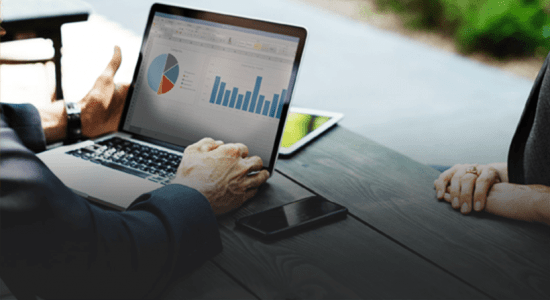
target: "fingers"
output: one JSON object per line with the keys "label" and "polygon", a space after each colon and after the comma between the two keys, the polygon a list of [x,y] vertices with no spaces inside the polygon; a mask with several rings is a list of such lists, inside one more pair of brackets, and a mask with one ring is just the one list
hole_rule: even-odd
{"label": "fingers", "polygon": [[[469,214],[472,210],[481,211],[485,208],[487,200],[487,196],[492,186],[496,183],[500,183],[500,178],[497,170],[490,166],[468,165],[457,165],[446,172],[442,173],[438,179],[433,182],[440,200],[439,191],[443,191],[443,199],[451,204],[454,209],[459,209],[462,214]],[[469,169],[473,166],[477,167],[477,172],[470,173]]]}
{"label": "fingers", "polygon": [[114,76],[118,70],[121,64],[122,59],[120,47],[119,46],[115,46],[114,53],[112,58],[102,75],[113,77],[115,77]]}
{"label": "fingers", "polygon": [[247,146],[243,144],[236,144],[240,147],[241,151],[241,156],[242,158],[246,158],[249,154],[249,150]]}
{"label": "fingers", "polygon": [[185,151],[193,151],[206,152],[211,151],[219,147],[219,146],[224,144],[223,141],[215,141],[214,139],[207,137],[208,138],[204,138],[193,144],[188,146]]}
{"label": "fingers", "polygon": [[471,212],[472,204],[472,199],[476,182],[477,176],[473,174],[465,174],[460,180],[460,185],[461,183],[459,202],[458,206],[462,214],[467,214]]}
{"label": "fingers", "polygon": [[242,202],[239,204],[241,205],[248,200],[256,195],[258,191],[258,187],[266,181],[269,177],[269,173],[267,170],[263,170],[258,173],[252,176],[247,177],[243,183],[244,185],[249,187],[244,193],[244,197],[242,198]]}
{"label": "fingers", "polygon": [[231,144],[226,144],[222,145],[216,150],[221,151],[222,151],[227,155],[234,157],[240,157],[245,158],[249,155],[249,150],[247,146],[241,143],[229,143]]}
{"label": "fingers", "polygon": [[114,77],[120,66],[122,60],[120,48],[117,46],[115,46],[114,54],[111,60],[108,64],[106,68],[101,74],[96,81],[90,93],[95,94],[99,97],[109,94],[108,98],[109,100],[113,96],[114,88]]}
{"label": "fingers", "polygon": [[458,209],[460,206],[460,178],[466,173],[462,170],[460,170],[455,173],[450,182],[450,194],[451,204],[454,209]]}
{"label": "fingers", "polygon": [[263,163],[262,159],[258,156],[254,156],[246,158],[243,160],[246,165],[247,171],[247,173],[258,171],[261,171],[263,167]]}
{"label": "fingers", "polygon": [[226,154],[230,156],[236,157],[240,157],[244,158],[248,156],[249,152],[248,148],[245,144],[237,143],[224,144],[224,142],[219,140],[216,141],[211,138],[204,138],[199,141],[187,147],[186,150],[191,151],[195,151],[206,152],[215,150],[222,151]]}
{"label": "fingers", "polygon": [[223,141],[217,140],[219,141],[211,141],[202,145],[200,150],[204,152],[207,152],[212,151],[218,148],[219,146],[224,144]]}
{"label": "fingers", "polygon": [[249,152],[249,150],[247,146],[241,143],[237,143],[232,145],[238,149],[238,153],[237,155],[243,158],[246,158],[248,156]]}
{"label": "fingers", "polygon": [[202,139],[197,142],[186,147],[186,150],[199,150],[205,145],[207,145],[215,142],[214,141],[212,138],[207,137]]}
{"label": "fingers", "polygon": [[477,179],[475,184],[476,186],[474,194],[474,202],[473,207],[475,211],[481,211],[485,208],[487,196],[489,191],[494,184],[500,182],[499,178],[498,173],[493,167],[486,169],[482,169],[481,173]]}
{"label": "fingers", "polygon": [[436,189],[436,193],[437,197],[438,200],[444,199],[445,192],[449,183],[449,182],[455,173],[456,172],[456,168],[454,167],[450,169],[449,169],[442,173],[436,181],[434,181],[434,185]]}
{"label": "fingers", "polygon": [[243,180],[243,184],[247,189],[247,191],[251,189],[256,189],[261,185],[267,181],[269,177],[269,172],[266,170],[262,170],[256,174],[249,176],[248,176]]}

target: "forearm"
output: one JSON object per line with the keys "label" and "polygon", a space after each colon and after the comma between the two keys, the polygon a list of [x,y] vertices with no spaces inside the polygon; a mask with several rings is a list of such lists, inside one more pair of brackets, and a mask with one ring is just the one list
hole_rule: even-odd
{"label": "forearm", "polygon": [[524,185],[505,183],[498,183],[493,185],[488,195],[485,210],[490,213],[504,217],[514,219],[532,222],[538,222],[545,223],[550,225],[550,187],[539,185]]}
{"label": "forearm", "polygon": [[67,129],[67,116],[65,108],[64,101],[56,101],[54,102],[37,108],[39,112],[46,140],[48,144],[66,139]]}
{"label": "forearm", "polygon": [[534,185],[531,186],[534,190],[538,192],[538,196],[533,202],[533,210],[536,215],[535,217],[537,222],[546,223],[544,224],[550,225],[550,187],[545,186],[541,185]]}
{"label": "forearm", "polygon": [[509,182],[507,162],[501,162],[497,163],[493,163],[488,165],[490,166],[497,170],[498,173],[501,180],[501,182]]}

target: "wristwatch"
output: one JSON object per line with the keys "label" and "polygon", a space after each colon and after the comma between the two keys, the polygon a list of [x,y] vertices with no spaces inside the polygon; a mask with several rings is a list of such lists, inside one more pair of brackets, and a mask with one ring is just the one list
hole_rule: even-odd
{"label": "wristwatch", "polygon": [[81,110],[79,104],[75,102],[65,101],[65,105],[67,114],[67,135],[66,144],[71,144],[76,142],[82,139]]}

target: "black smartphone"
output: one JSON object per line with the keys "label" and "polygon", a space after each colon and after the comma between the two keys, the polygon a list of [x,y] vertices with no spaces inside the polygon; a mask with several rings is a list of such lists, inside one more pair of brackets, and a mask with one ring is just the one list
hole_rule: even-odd
{"label": "black smartphone", "polygon": [[346,217],[348,212],[347,208],[332,202],[320,196],[312,196],[242,218],[236,221],[237,226],[246,230],[255,235],[265,239],[273,239],[288,236],[299,232],[305,228]]}

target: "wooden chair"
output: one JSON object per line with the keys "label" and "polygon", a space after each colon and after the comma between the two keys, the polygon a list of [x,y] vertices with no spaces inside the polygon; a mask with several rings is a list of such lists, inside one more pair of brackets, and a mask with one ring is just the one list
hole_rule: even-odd
{"label": "wooden chair", "polygon": [[6,33],[1,39],[2,42],[34,38],[42,38],[49,39],[53,42],[54,53],[53,57],[25,60],[27,59],[2,59],[0,55],[0,64],[6,64],[37,63],[51,61],[55,62],[56,94],[56,99],[63,99],[62,83],[61,76],[61,50],[62,46],[61,31],[61,26],[66,23],[84,21],[88,19],[91,8],[86,2],[79,0],[8,0],[2,2],[2,9],[1,14],[3,18],[2,25]]}

